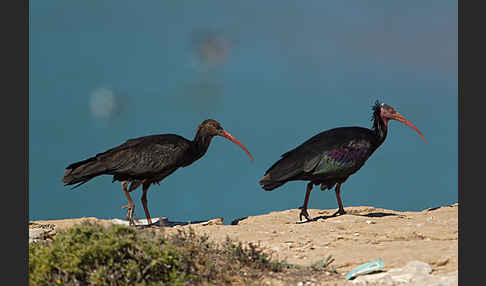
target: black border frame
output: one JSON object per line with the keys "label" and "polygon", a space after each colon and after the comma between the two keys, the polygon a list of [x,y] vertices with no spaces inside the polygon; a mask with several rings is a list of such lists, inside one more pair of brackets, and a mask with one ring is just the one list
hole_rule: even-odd
{"label": "black border frame", "polygon": [[2,134],[1,138],[2,146],[2,196],[2,242],[4,265],[1,269],[3,284],[10,285],[28,285],[28,215],[29,203],[28,199],[29,169],[28,155],[29,137],[28,129],[29,125],[29,1],[15,1],[5,3],[1,19],[3,31],[3,35],[8,36],[3,41],[3,59],[4,75],[2,83],[4,87],[2,105]]}

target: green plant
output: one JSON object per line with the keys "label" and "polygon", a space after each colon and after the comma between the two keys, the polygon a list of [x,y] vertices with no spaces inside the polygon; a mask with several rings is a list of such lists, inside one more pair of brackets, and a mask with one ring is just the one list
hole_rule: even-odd
{"label": "green plant", "polygon": [[326,270],[331,272],[335,272],[335,271],[334,267],[330,267],[330,264],[335,261],[334,260],[331,255],[330,255],[325,258],[326,259],[319,260],[309,266],[312,269],[318,271]]}
{"label": "green plant", "polygon": [[179,270],[180,255],[165,239],[158,237],[152,232],[139,233],[135,229],[121,226],[113,226],[108,228],[88,223],[80,225],[58,233],[51,242],[33,244],[29,245],[29,285],[147,285],[183,285],[184,273]]}

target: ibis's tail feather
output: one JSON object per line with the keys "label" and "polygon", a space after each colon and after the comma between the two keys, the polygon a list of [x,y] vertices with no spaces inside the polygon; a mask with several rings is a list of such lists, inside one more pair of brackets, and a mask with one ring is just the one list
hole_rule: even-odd
{"label": "ibis's tail feather", "polygon": [[271,175],[267,173],[259,182],[263,189],[267,191],[270,191],[284,184],[285,184],[285,182],[279,181],[275,181],[269,176]]}
{"label": "ibis's tail feather", "polygon": [[[81,182],[72,187],[71,190],[72,190],[88,182],[90,179],[88,179],[86,180]],[[65,185],[67,185],[66,183]]]}
{"label": "ibis's tail feather", "polygon": [[87,182],[93,178],[106,172],[106,167],[100,162],[96,160],[96,157],[93,157],[86,160],[74,163],[68,166],[65,171],[62,181],[66,186],[76,184],[72,189],[76,188]]}
{"label": "ibis's tail feather", "polygon": [[285,184],[289,179],[296,175],[301,171],[302,167],[294,160],[288,160],[290,152],[283,154],[281,159],[276,162],[266,171],[265,175],[259,182],[263,189],[267,191],[270,191]]}

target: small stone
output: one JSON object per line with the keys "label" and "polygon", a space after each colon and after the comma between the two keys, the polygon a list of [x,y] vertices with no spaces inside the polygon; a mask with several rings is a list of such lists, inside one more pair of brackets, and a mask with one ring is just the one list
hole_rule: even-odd
{"label": "small stone", "polygon": [[222,225],[223,223],[223,218],[214,218],[216,219],[212,219],[208,221],[202,223],[201,225],[205,226],[208,225]]}
{"label": "small stone", "polygon": [[434,264],[437,266],[442,266],[446,265],[449,261],[449,258],[443,258],[439,260]]}
{"label": "small stone", "polygon": [[40,225],[34,228],[29,228],[29,243],[35,242],[38,240],[44,240],[55,235],[55,226],[53,225]]}
{"label": "small stone", "polygon": [[375,224],[376,222],[372,220],[366,220],[366,223],[369,224]]}
{"label": "small stone", "polygon": [[38,228],[36,229],[29,229],[29,238],[33,239],[37,239],[41,237],[40,236],[44,233],[46,232],[42,229]]}
{"label": "small stone", "polygon": [[[430,275],[431,267],[426,263],[419,261],[410,261],[405,267],[401,268],[397,268],[391,269],[384,273],[373,274],[361,276],[357,277],[353,282],[355,284],[364,284],[375,283],[381,285],[396,285],[396,283],[415,283],[412,285],[436,285],[435,282],[438,278]],[[418,282],[423,282],[426,284],[421,284]]]}
{"label": "small stone", "polygon": [[427,263],[419,261],[412,261],[408,263],[407,264],[404,268],[404,270],[407,270],[415,274],[420,274],[424,275],[428,274],[432,271],[431,267]]}

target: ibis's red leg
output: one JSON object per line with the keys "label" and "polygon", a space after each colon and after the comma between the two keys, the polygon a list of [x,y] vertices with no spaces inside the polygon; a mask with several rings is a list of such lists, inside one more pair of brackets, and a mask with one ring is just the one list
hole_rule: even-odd
{"label": "ibis's red leg", "polygon": [[340,214],[341,215],[346,213],[343,207],[342,202],[340,196],[340,191],[341,183],[337,183],[337,185],[335,189],[336,196],[339,207],[338,211],[334,214],[332,215],[334,216],[338,214]]}
{"label": "ibis's red leg", "polygon": [[127,190],[128,181],[123,181],[122,184],[122,188],[126,196],[128,201],[128,205],[122,206],[122,208],[127,208],[127,212],[126,217],[129,221],[129,225],[134,225],[133,219],[133,215],[135,207],[135,206],[133,202],[129,193],[132,189],[131,187],[129,192],[129,190]]}
{"label": "ibis's red leg", "polygon": [[311,220],[311,219],[307,211],[308,203],[310,195],[311,192],[313,187],[313,183],[311,181],[307,186],[306,193],[305,197],[304,204],[301,208],[300,206],[301,212],[299,216],[300,221],[302,221],[302,217],[303,215],[306,219],[307,220]]}
{"label": "ibis's red leg", "polygon": [[129,221],[129,225],[134,225],[133,218],[135,206],[133,202],[129,193],[139,187],[141,183],[142,182],[136,181],[131,182],[130,186],[127,190],[127,186],[129,183],[129,181],[123,181],[122,183],[122,187],[128,201],[128,205],[122,206],[122,208],[127,208],[127,214],[126,216]]}
{"label": "ibis's red leg", "polygon": [[144,209],[148,224],[152,224],[152,223],[148,209],[147,202],[147,197],[146,197],[149,186],[149,184],[144,184],[143,187],[143,193],[141,199],[142,204]]}

